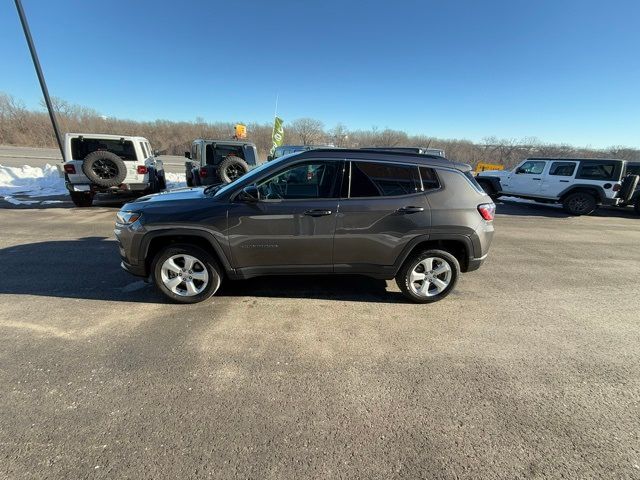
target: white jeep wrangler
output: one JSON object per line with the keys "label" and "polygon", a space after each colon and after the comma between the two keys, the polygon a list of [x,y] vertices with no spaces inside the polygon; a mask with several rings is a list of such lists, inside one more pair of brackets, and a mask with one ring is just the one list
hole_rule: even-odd
{"label": "white jeep wrangler", "polygon": [[132,193],[141,194],[156,193],[166,188],[165,174],[162,161],[157,159],[147,139],[133,136],[98,134],[68,133],[65,137],[65,158],[69,159],[63,165],[66,186],[73,202],[76,206],[87,207],[91,206],[96,193]]}
{"label": "white jeep wrangler", "polygon": [[623,160],[611,159],[530,158],[525,160],[510,171],[485,171],[478,174],[475,179],[493,199],[505,195],[529,199],[545,203],[560,203],[568,213],[575,215],[589,215],[600,205],[621,205],[630,200],[638,183],[638,175],[626,175],[627,162]]}

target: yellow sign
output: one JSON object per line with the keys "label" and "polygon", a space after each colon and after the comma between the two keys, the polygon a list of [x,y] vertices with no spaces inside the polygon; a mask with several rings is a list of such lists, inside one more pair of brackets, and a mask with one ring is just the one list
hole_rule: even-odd
{"label": "yellow sign", "polygon": [[234,128],[235,133],[235,137],[238,139],[243,139],[247,137],[247,128],[245,125],[241,124],[236,124]]}
{"label": "yellow sign", "polygon": [[479,162],[476,166],[475,171],[479,172],[483,171],[492,170],[504,170],[505,166],[498,164],[494,164]]}

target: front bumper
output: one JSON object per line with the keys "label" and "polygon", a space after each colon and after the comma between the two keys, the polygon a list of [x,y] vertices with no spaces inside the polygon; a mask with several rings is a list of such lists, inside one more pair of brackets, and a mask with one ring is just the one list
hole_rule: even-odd
{"label": "front bumper", "polygon": [[148,274],[145,261],[139,258],[141,240],[144,235],[144,228],[130,228],[133,226],[128,226],[116,224],[114,230],[114,234],[118,244],[119,252],[121,259],[121,267],[128,272],[136,276],[146,277]]}
{"label": "front bumper", "polygon": [[123,260],[122,262],[121,260],[121,268],[122,268],[129,273],[135,276],[143,277],[147,277],[148,276],[144,265],[140,266],[141,265],[133,265],[128,263]]}

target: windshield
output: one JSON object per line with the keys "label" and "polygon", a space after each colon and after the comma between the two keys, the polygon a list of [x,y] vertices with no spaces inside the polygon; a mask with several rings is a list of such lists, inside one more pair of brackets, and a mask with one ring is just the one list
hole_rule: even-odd
{"label": "windshield", "polygon": [[257,177],[265,170],[269,167],[276,166],[285,160],[291,157],[296,154],[290,154],[278,158],[269,162],[265,162],[253,169],[246,174],[242,176],[230,183],[221,187],[221,188],[216,190],[214,196],[217,197],[234,188],[241,183],[245,183],[250,184],[252,179]]}

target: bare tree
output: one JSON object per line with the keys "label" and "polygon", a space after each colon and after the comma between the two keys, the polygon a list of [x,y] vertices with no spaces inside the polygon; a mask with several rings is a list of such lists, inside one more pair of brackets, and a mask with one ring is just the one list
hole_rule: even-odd
{"label": "bare tree", "polygon": [[[324,125],[321,121],[310,118],[300,118],[292,122],[288,130],[295,135],[303,145],[312,145],[320,143],[324,140],[325,135],[324,130]],[[285,135],[287,130],[285,129]]]}

